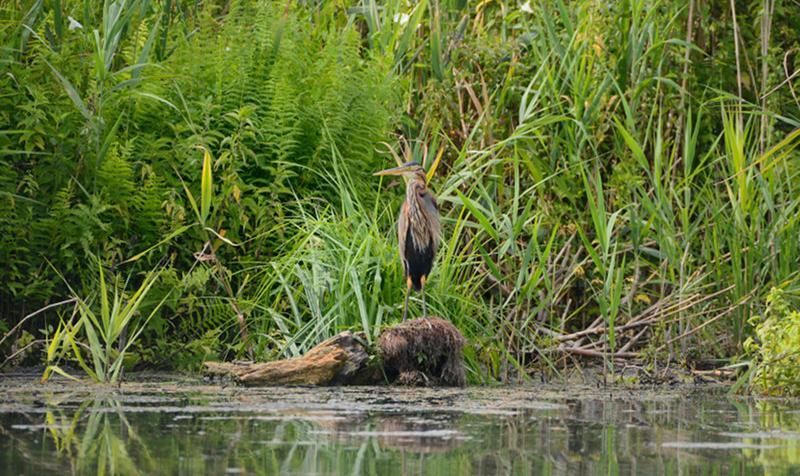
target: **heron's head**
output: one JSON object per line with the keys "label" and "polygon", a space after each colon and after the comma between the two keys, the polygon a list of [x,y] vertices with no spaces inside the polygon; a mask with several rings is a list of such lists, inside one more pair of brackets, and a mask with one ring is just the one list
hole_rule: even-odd
{"label": "heron's head", "polygon": [[384,176],[388,175],[403,176],[407,178],[421,177],[424,181],[425,177],[425,172],[422,166],[418,162],[411,161],[397,167],[387,169],[374,173],[375,176]]}

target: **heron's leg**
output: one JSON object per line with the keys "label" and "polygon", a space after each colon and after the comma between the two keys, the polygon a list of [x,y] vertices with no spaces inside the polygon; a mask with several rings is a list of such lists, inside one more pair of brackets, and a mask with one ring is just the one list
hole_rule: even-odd
{"label": "heron's leg", "polygon": [[405,294],[404,306],[402,318],[402,321],[405,321],[407,318],[409,299],[410,291],[412,286],[412,282],[410,277],[411,276],[407,277],[407,286]]}
{"label": "heron's leg", "polygon": [[426,276],[424,275],[422,276],[421,277],[421,285],[422,305],[422,309],[423,309],[422,313],[423,317],[427,317],[427,308],[426,303],[425,292]]}

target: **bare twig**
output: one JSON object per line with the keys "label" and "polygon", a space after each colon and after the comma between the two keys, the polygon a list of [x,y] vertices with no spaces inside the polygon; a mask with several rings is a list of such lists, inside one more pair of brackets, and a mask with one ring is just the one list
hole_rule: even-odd
{"label": "bare twig", "polygon": [[[684,54],[684,61],[681,85],[680,97],[680,105],[678,111],[683,112],[687,111],[685,107],[688,83],[689,66],[691,58],[691,46],[693,40],[694,20],[694,12],[695,0],[689,0],[688,15],[686,29],[686,39],[685,37],[686,46]],[[680,114],[675,136],[675,143],[679,145],[683,130],[685,117],[684,114]],[[682,158],[680,155],[673,166],[676,167]]]}
{"label": "bare twig", "polygon": [[613,353],[602,352],[580,348],[562,346],[558,346],[557,350],[568,353],[590,357],[605,358],[611,357],[612,358],[635,358],[640,356],[640,354],[636,352],[619,352]]}
{"label": "bare twig", "polygon": [[623,346],[619,350],[619,352],[626,352],[649,330],[649,327],[645,327],[642,329]]}
{"label": "bare twig", "polygon": [[[762,94],[767,89],[768,83],[768,74],[769,72],[767,59],[769,54],[769,48],[772,25],[772,15],[774,8],[774,0],[764,0],[763,10],[761,16],[761,67],[762,65],[761,90]],[[767,113],[765,115],[767,98],[765,94],[761,99],[761,106],[762,110],[761,119],[761,125],[759,133],[759,154],[763,155],[766,147],[768,118]]]}
{"label": "bare twig", "polygon": [[[563,342],[573,340],[577,338],[595,334],[602,334],[606,333],[608,329],[605,327],[591,327],[571,334],[563,335],[556,337],[555,340],[559,342]],[[657,321],[651,319],[630,323],[615,327],[615,331],[622,331],[633,328],[649,325]]]}
{"label": "bare twig", "polygon": [[789,64],[788,60],[791,53],[795,51],[798,48],[793,48],[784,55],[783,65],[784,67],[784,72],[786,76],[786,80],[776,87],[776,89],[783,85],[785,81],[787,83],[792,96],[799,108],[800,106],[800,101],[797,96],[792,81],[793,78],[799,74],[800,74],[800,70],[795,70],[790,76],[789,71]]}
{"label": "bare twig", "polygon": [[0,340],[0,346],[4,343],[6,339],[14,333],[26,322],[32,318],[48,310],[62,305],[76,302],[77,298],[74,297],[69,299],[47,305],[32,313],[26,316],[9,331]]}
{"label": "bare twig", "polygon": [[687,337],[696,333],[711,324],[726,316],[742,305],[749,301],[749,299],[754,293],[755,289],[743,297],[739,302],[732,306],[731,306],[713,318],[706,321],[698,326],[675,337],[669,340],[656,349],[656,353],[662,350],[667,346],[676,341]]}
{"label": "bare twig", "polygon": [[739,100],[742,100],[742,81],[740,59],[740,48],[739,50],[740,33],[737,20],[735,4],[735,0],[730,0],[731,11],[733,24],[734,33],[735,59],[737,75],[737,88]]}
{"label": "bare twig", "polygon": [[5,359],[1,364],[0,362],[0,368],[4,367],[5,365],[19,355],[23,353],[35,345],[42,344],[46,344],[46,340],[40,339],[31,342],[18,350],[7,357]]}

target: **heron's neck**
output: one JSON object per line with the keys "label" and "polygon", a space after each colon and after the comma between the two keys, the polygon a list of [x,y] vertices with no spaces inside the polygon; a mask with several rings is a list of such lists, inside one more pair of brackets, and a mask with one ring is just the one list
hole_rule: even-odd
{"label": "heron's neck", "polygon": [[418,176],[411,179],[407,186],[407,192],[406,201],[408,208],[408,215],[410,230],[414,240],[414,245],[420,250],[435,243],[437,231],[433,229],[432,225],[438,217],[432,217],[426,208],[423,203],[423,197],[427,190],[424,176]]}
{"label": "heron's neck", "polygon": [[419,195],[427,190],[426,187],[426,182],[424,176],[417,175],[410,179],[407,185],[406,195],[406,199],[410,207],[417,207],[419,200]]}

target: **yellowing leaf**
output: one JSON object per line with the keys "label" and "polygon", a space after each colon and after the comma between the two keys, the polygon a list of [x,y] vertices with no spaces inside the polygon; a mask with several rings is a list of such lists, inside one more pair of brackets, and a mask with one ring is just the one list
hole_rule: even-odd
{"label": "yellowing leaf", "polygon": [[205,224],[209,214],[212,198],[213,189],[212,176],[212,158],[209,152],[204,148],[204,154],[201,181],[201,223]]}

